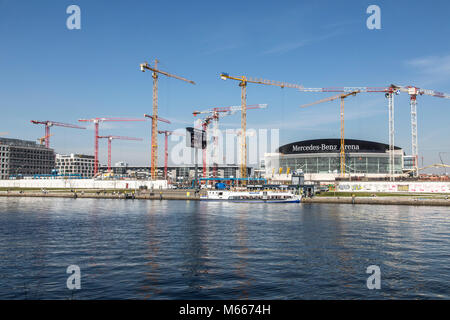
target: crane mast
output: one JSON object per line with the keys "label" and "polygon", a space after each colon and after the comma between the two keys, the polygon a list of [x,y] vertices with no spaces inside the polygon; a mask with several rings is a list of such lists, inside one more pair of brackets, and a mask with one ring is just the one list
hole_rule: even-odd
{"label": "crane mast", "polygon": [[390,180],[393,181],[395,180],[394,173],[395,175],[395,153],[394,155],[395,149],[395,130],[394,123],[395,125],[394,112],[394,101],[393,94],[391,93],[386,94],[388,101],[389,124],[389,170]]}
{"label": "crane mast", "polygon": [[[158,62],[159,62],[156,58],[154,61],[154,67],[151,67],[147,62],[140,64],[140,70],[144,73],[146,69],[152,72],[153,84],[153,116],[156,120],[158,117],[158,74],[160,74],[183,81],[193,84],[195,84],[195,82],[169,73],[158,69]],[[153,180],[156,179],[157,157],[158,141],[157,143],[158,135],[158,126],[157,121],[152,121],[151,151],[151,177]]]}
{"label": "crane mast", "polygon": [[[156,115],[157,116],[145,114],[143,116],[151,119],[152,129],[152,137],[153,137],[154,130],[157,129],[157,121],[159,121],[164,122],[169,124],[171,123],[170,121]],[[153,143],[154,140],[152,138],[151,156],[151,173],[153,169],[154,174],[155,173],[157,169],[157,145],[156,143],[156,148],[153,147],[155,146]]]}
{"label": "crane mast", "polygon": [[[158,148],[157,139],[157,133],[158,101],[158,72],[154,71],[152,72],[153,84],[153,93],[152,98],[153,96],[152,110],[153,114],[151,142],[151,177],[153,180],[156,178],[155,174],[155,170],[157,170],[157,146]],[[157,67],[158,61],[156,58],[154,62],[155,70]]]}
{"label": "crane mast", "polygon": [[98,136],[98,139],[107,139],[108,141],[108,172],[111,173],[111,160],[112,148],[111,143],[112,145],[112,140],[116,139],[125,140],[129,140],[142,141],[142,139],[141,138],[137,138],[121,136],[114,136],[110,135],[108,136]]}
{"label": "crane mast", "polygon": [[158,130],[159,135],[160,134],[164,134],[165,138],[165,149],[164,155],[165,153],[164,170],[164,176],[167,181],[168,177],[167,173],[168,165],[168,136],[173,135],[183,136],[182,134],[167,130]]}
{"label": "crane mast", "polygon": [[246,92],[247,82],[245,81],[245,77],[243,77],[244,81],[240,82],[241,90],[241,126],[241,161],[241,165],[240,170],[242,179],[247,177],[247,162],[246,164],[247,156],[247,150],[246,127],[246,117],[247,113],[246,98]]}

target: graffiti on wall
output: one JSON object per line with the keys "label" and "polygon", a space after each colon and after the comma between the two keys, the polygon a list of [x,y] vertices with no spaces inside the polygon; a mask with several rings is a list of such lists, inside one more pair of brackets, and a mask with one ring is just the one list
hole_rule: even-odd
{"label": "graffiti on wall", "polygon": [[444,182],[399,182],[395,183],[389,182],[342,182],[336,187],[337,191],[346,192],[354,191],[355,192],[408,192],[431,193],[450,193],[450,183]]}

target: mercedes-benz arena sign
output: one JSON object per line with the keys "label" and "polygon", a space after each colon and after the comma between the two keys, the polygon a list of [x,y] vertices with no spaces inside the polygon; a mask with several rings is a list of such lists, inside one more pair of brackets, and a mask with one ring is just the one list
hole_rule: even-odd
{"label": "mercedes-benz arena sign", "polygon": [[[278,152],[284,154],[296,154],[319,153],[340,153],[340,139],[316,139],[314,140],[306,140],[292,143],[279,147]],[[386,144],[369,141],[350,139],[345,139],[345,153],[386,153],[389,149],[389,145]],[[396,151],[402,148],[395,147]]]}

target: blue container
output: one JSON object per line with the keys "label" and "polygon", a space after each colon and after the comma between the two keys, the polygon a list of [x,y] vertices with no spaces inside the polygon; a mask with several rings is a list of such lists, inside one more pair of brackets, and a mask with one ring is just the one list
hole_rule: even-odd
{"label": "blue container", "polygon": [[221,190],[225,190],[226,188],[226,184],[224,183],[216,183],[215,185],[215,189]]}

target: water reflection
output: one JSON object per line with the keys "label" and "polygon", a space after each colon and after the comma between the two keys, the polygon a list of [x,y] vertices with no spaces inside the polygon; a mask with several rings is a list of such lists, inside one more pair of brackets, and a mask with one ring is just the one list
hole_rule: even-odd
{"label": "water reflection", "polygon": [[35,240],[34,242],[29,244],[32,251],[30,256],[31,266],[30,270],[32,279],[37,279],[37,281],[32,284],[34,286],[34,290],[30,290],[30,292],[35,291],[31,298],[36,299],[40,299],[45,298],[41,289],[43,287],[43,283],[45,283],[45,270],[48,266],[47,259],[47,249],[49,246],[49,228],[51,223],[50,218],[47,213],[41,212],[39,217],[38,222],[34,227],[37,233],[34,238]]}
{"label": "water reflection", "polygon": [[208,246],[209,242],[208,237],[209,231],[208,229],[207,214],[204,207],[198,202],[189,202],[189,208],[192,213],[190,214],[186,214],[183,221],[184,227],[184,232],[182,236],[183,244],[182,256],[183,256],[182,274],[186,279],[186,284],[191,292],[196,292],[200,294],[207,284],[205,275],[207,275],[209,271],[208,264],[209,257]]}
{"label": "water reflection", "polygon": [[248,214],[252,214],[247,211],[243,211],[238,215],[237,224],[237,231],[236,238],[238,247],[237,254],[237,263],[235,268],[237,276],[238,276],[240,285],[236,288],[239,292],[237,299],[249,299],[250,296],[249,289],[252,283],[251,281],[252,276],[246,271],[248,264],[247,260],[249,252],[247,245],[248,239],[247,225],[248,221]]}
{"label": "water reflection", "polygon": [[94,280],[101,281],[97,279],[104,274],[104,270],[101,269],[105,267],[105,264],[99,261],[104,254],[102,250],[103,237],[102,236],[102,228],[100,224],[101,223],[99,218],[100,212],[98,206],[94,206],[89,209],[88,213],[89,227],[89,236],[91,240],[89,247],[89,256],[87,264],[89,272],[89,280]]}
{"label": "water reflection", "polygon": [[[355,263],[354,262],[355,257],[353,256],[352,251],[348,243],[347,244],[348,238],[347,236],[348,232],[346,224],[342,220],[337,206],[328,209],[331,225],[329,229],[330,241],[329,245],[335,247],[331,250],[327,250],[326,254],[330,255],[332,259],[336,261],[331,267],[336,269],[339,275],[345,274],[346,275],[351,274],[355,275],[361,272],[361,270],[355,270],[354,267]],[[350,279],[336,276],[335,279],[340,279],[340,282],[336,285],[351,289],[353,286]]]}
{"label": "water reflection", "polygon": [[162,290],[158,287],[159,285],[159,275],[158,271],[159,267],[157,260],[159,249],[160,240],[159,242],[158,216],[158,212],[154,212],[156,211],[154,206],[150,206],[147,212],[147,223],[146,225],[148,233],[147,234],[147,250],[146,261],[145,265],[148,267],[144,273],[145,277],[144,283],[141,287],[143,298],[150,299],[160,294]]}

